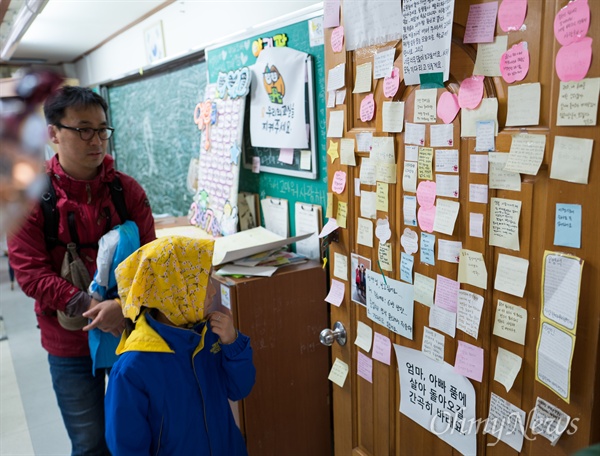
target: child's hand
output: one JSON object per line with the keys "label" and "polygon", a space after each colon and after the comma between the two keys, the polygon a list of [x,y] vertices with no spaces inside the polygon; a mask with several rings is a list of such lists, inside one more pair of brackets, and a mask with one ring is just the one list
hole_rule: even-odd
{"label": "child's hand", "polygon": [[226,345],[234,342],[237,337],[237,332],[234,327],[232,314],[226,307],[223,312],[213,312],[208,315],[212,330],[216,334],[220,337],[221,343]]}

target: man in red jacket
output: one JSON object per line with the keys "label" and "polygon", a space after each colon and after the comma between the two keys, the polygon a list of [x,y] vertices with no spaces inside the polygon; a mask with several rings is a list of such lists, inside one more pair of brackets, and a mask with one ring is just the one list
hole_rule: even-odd
{"label": "man in red jacket", "polygon": [[[101,96],[86,88],[65,86],[46,100],[44,107],[50,140],[57,146],[58,152],[47,164],[46,171],[56,192],[58,219],[58,242],[55,246],[48,244],[44,231],[44,214],[39,204],[30,214],[19,231],[9,239],[9,253],[17,280],[25,293],[35,299],[35,310],[41,332],[42,345],[47,351],[54,391],[72,444],[72,455],[109,455],[104,438],[104,407],[105,373],[103,369],[93,373],[86,331],[95,328],[118,335],[124,326],[124,318],[119,304],[113,300],[99,302],[91,298],[85,290],[80,290],[61,276],[61,265],[65,256],[66,244],[74,241],[79,247],[79,254],[92,278],[96,268],[97,242],[110,228],[122,223],[111,196],[110,187],[116,175],[121,181],[128,217],[138,225],[142,245],[155,239],[155,229],[150,205],[143,189],[134,179],[113,169],[113,158],[107,155],[107,141],[114,130],[107,125],[107,104]],[[64,320],[84,316],[92,321],[81,329],[63,328]],[[79,239],[71,239],[73,229]],[[58,313],[63,317],[59,323]]]}

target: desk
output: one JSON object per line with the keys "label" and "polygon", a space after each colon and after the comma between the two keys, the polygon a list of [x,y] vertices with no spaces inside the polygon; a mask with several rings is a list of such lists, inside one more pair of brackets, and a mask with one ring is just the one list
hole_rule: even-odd
{"label": "desk", "polygon": [[326,293],[326,279],[325,272],[318,262],[312,262],[285,267],[269,278],[247,278],[235,279],[214,275],[228,294],[237,329],[250,337],[257,374],[256,383],[249,396],[237,404],[240,428],[246,439],[249,456],[315,456],[332,454],[330,385],[328,380],[329,364],[329,350],[319,342],[319,332],[328,326],[328,307],[324,300]]}

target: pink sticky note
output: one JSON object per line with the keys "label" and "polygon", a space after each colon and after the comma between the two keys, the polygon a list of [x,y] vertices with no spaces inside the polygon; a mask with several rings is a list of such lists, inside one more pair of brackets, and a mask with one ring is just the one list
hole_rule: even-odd
{"label": "pink sticky note", "polygon": [[452,122],[461,108],[458,101],[458,97],[454,94],[450,92],[444,92],[440,97],[438,101],[437,108],[437,116],[444,121],[443,122],[447,124]]}
{"label": "pink sticky note", "polygon": [[325,300],[327,302],[339,307],[343,301],[345,292],[345,287],[344,283],[335,279],[332,279],[330,291]]}
{"label": "pink sticky note", "polygon": [[506,32],[519,30],[522,26],[526,17],[527,7],[527,0],[503,0],[498,11],[498,22],[502,30]]}
{"label": "pink sticky note", "polygon": [[588,0],[575,0],[570,2],[563,8],[559,11],[555,17],[554,26],[554,30],[555,36],[559,43],[564,46],[579,41],[585,37],[588,31],[590,23],[590,9],[588,4]]}
{"label": "pink sticky note", "polygon": [[294,158],[294,149],[290,148],[281,148],[278,160],[279,161],[290,165],[293,164]]}
{"label": "pink sticky note", "polygon": [[417,188],[417,200],[420,206],[427,209],[433,207],[435,203],[436,193],[436,183],[431,181],[424,180],[420,182]]}
{"label": "pink sticky note", "polygon": [[359,351],[358,354],[357,372],[359,376],[372,383],[372,359]]}
{"label": "pink sticky note", "polygon": [[344,26],[339,26],[332,31],[331,38],[331,44],[332,50],[336,53],[341,52],[342,50],[344,39]]}
{"label": "pink sticky note", "polygon": [[399,87],[400,79],[400,71],[398,67],[394,67],[390,76],[384,78],[384,82],[383,87],[384,96],[388,98],[393,98],[397,92]]}
{"label": "pink sticky note", "polygon": [[363,122],[367,122],[373,119],[375,109],[375,105],[374,98],[373,94],[368,94],[362,101],[360,107],[360,117]]}
{"label": "pink sticky note", "polygon": [[529,54],[526,42],[520,42],[505,52],[500,59],[500,68],[503,79],[508,83],[512,83],[516,81],[520,81],[524,79],[528,72],[529,68]]}
{"label": "pink sticky note", "polygon": [[585,77],[590,67],[592,56],[592,38],[587,37],[582,40],[560,48],[557,54],[555,65],[557,74],[560,80],[564,82],[573,81],[579,81]]}
{"label": "pink sticky note", "polygon": [[438,273],[436,282],[435,305],[440,307],[448,311],[456,313],[457,312],[458,294],[460,286],[459,282],[440,275]]}
{"label": "pink sticky note", "polygon": [[330,28],[339,26],[340,20],[340,13],[339,15],[340,7],[340,0],[325,0],[323,6],[324,10],[323,13],[324,15],[323,24],[325,28]]}
{"label": "pink sticky note", "polygon": [[428,233],[433,233],[433,227],[435,218],[436,208],[434,205],[433,207],[429,208],[420,207],[418,211],[417,217],[420,228]]}
{"label": "pink sticky note", "polygon": [[373,359],[375,359],[385,364],[390,365],[391,342],[389,338],[379,333],[375,332],[374,337],[372,352]]}
{"label": "pink sticky note", "polygon": [[494,41],[494,37],[496,22],[496,17],[498,9],[498,2],[486,3],[474,4],[470,6],[463,43],[490,43]]}
{"label": "pink sticky note", "polygon": [[459,91],[458,98],[459,105],[461,108],[474,109],[480,104],[483,96],[484,82],[484,76],[473,76],[462,81]]}
{"label": "pink sticky note", "polygon": [[482,377],[484,364],[484,349],[462,341],[458,341],[458,346],[454,368],[454,372],[480,382],[482,381]]}
{"label": "pink sticky note", "polygon": [[338,194],[340,194],[344,191],[346,183],[346,172],[342,171],[336,171],[333,178],[332,187],[332,191]]}

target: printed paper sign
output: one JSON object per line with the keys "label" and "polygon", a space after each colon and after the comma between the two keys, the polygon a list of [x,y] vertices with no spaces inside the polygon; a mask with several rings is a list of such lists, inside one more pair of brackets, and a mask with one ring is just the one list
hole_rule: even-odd
{"label": "printed paper sign", "polygon": [[304,149],[308,148],[308,139],[305,112],[305,79],[308,54],[286,47],[270,47],[262,50],[252,68],[251,100],[250,113],[250,126],[251,142],[254,147],[291,148],[297,148]]}
{"label": "printed paper sign", "polygon": [[[453,366],[445,362],[441,363],[428,358],[422,352],[394,344],[398,365],[400,388],[400,413],[411,419],[428,431],[433,433],[461,453],[467,455],[476,455],[477,428],[475,418],[476,395],[473,385],[463,376],[455,373]],[[436,393],[436,400],[432,399],[431,391]],[[416,384],[417,390],[411,387]]]}

